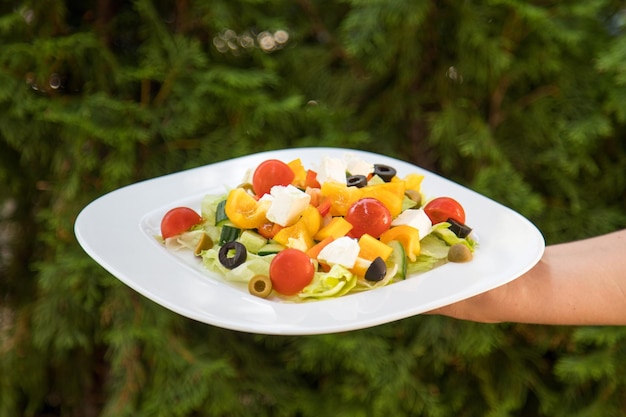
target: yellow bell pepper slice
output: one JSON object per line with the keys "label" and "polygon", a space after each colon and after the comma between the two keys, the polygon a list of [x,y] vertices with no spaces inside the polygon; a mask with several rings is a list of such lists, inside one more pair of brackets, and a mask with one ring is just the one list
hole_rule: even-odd
{"label": "yellow bell pepper slice", "polygon": [[291,184],[304,190],[306,181],[307,173],[302,163],[300,158],[295,159],[286,164],[290,167],[294,174],[294,178]]}
{"label": "yellow bell pepper slice", "polygon": [[417,192],[421,192],[421,184],[424,177],[423,175],[415,173],[411,173],[407,175],[406,175],[404,179],[405,186],[405,190],[413,190]]}
{"label": "yellow bell pepper slice", "polygon": [[362,198],[362,190],[365,188],[349,187],[345,184],[334,182],[324,182],[321,186],[321,194],[329,200],[331,204],[330,213],[333,216],[345,216],[350,206],[361,198]]}
{"label": "yellow bell pepper slice", "polygon": [[229,192],[225,206],[225,212],[231,222],[236,226],[243,229],[250,229],[257,228],[267,222],[266,215],[269,205],[269,201],[261,202],[258,201],[242,188],[235,188]]}
{"label": "yellow bell pepper slice", "polygon": [[421,253],[421,249],[419,232],[416,228],[406,225],[394,226],[380,235],[380,242],[387,243],[393,240],[396,240],[400,242],[404,248],[407,255],[410,261],[414,262]]}
{"label": "yellow bell pepper slice", "polygon": [[377,257],[381,257],[385,262],[389,257],[393,250],[390,246],[367,234],[364,234],[359,238],[358,243],[360,248],[359,257],[367,260],[372,261]]}
{"label": "yellow bell pepper slice", "polygon": [[301,214],[300,220],[306,225],[307,230],[312,237],[320,230],[322,223],[322,217],[319,211],[316,207],[309,205]]}
{"label": "yellow bell pepper slice", "polygon": [[402,203],[404,198],[405,186],[404,181],[391,181],[393,182],[369,185],[360,189],[363,197],[370,197],[376,199],[385,205],[393,217],[395,217],[401,213],[402,209]]}

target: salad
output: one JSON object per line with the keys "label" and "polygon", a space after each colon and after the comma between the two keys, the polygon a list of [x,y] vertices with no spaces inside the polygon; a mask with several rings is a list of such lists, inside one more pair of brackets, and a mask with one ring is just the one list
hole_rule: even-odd
{"label": "salad", "polygon": [[250,169],[240,185],[221,194],[212,194],[204,196],[198,211],[190,207],[174,207],[162,217],[160,239],[169,250],[189,250],[200,259],[204,267],[231,282],[244,283],[252,295],[295,301],[319,300],[377,288],[406,278],[410,275],[428,271],[447,262],[470,262],[477,245],[466,222],[464,207],[451,197],[441,195],[427,200],[421,191],[422,175],[413,172],[401,178],[393,167],[365,161],[355,156],[346,155],[342,158],[323,157],[317,166],[305,167],[300,159],[285,161],[269,159]]}

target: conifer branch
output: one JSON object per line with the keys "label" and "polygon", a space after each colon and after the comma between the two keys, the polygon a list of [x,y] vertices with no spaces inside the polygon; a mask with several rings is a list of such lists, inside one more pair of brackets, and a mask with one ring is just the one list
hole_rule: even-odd
{"label": "conifer branch", "polygon": [[112,8],[111,0],[98,0],[96,6],[96,13],[94,25],[94,29],[103,40],[105,45],[109,46],[111,38],[112,33],[109,29],[109,23],[114,15],[113,6]]}
{"label": "conifer branch", "polygon": [[351,68],[353,73],[359,77],[364,77],[367,73],[364,67],[357,61],[353,59],[341,45],[334,35],[331,29],[328,28],[322,19],[316,5],[310,0],[298,0],[297,2],[310,19],[312,23],[312,27],[316,38],[319,41],[329,44],[334,56],[343,61]]}
{"label": "conifer branch", "polygon": [[553,97],[559,95],[561,89],[556,85],[553,84],[541,86],[532,91],[528,94],[520,98],[517,103],[522,109],[530,106],[537,101],[543,98],[552,96]]}
{"label": "conifer branch", "polygon": [[507,75],[501,77],[496,87],[492,93],[490,99],[488,123],[493,132],[504,119],[504,111],[502,108],[502,104],[511,81]]}

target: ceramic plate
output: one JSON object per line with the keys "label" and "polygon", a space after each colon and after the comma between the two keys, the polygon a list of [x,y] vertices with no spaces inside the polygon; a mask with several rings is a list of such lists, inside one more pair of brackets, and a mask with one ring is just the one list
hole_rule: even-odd
{"label": "ceramic plate", "polygon": [[[184,171],[134,184],[104,195],[91,203],[79,214],[75,226],[76,236],[87,254],[113,275],[130,287],[151,300],[179,314],[207,324],[240,331],[264,334],[303,335],[342,332],[374,326],[415,315],[474,296],[516,279],[538,262],[545,248],[543,236],[533,224],[516,212],[488,198],[439,176],[403,161],[367,152],[336,148],[298,148],[255,154]],[[166,249],[156,239],[163,214],[171,208],[183,205],[199,210],[202,198],[207,194],[220,194],[240,183],[247,171],[270,157],[288,162],[300,157],[305,167],[315,167],[323,156],[343,157],[348,152],[370,162],[390,165],[396,168],[400,177],[412,172],[424,174],[422,190],[426,197],[449,196],[461,202],[465,209],[468,224],[474,229],[479,245],[472,262],[459,264],[448,263],[433,270],[381,288],[334,299],[301,303],[290,303],[260,298],[250,295],[245,287],[224,281],[221,277],[204,269],[197,258],[178,255]]]}

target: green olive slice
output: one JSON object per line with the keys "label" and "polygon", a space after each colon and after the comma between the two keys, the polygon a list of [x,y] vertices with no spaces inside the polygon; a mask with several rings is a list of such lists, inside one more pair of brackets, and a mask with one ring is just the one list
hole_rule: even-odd
{"label": "green olive slice", "polygon": [[251,294],[259,297],[264,298],[268,297],[272,290],[272,283],[269,277],[264,275],[254,275],[248,283],[248,289]]}
{"label": "green olive slice", "polygon": [[200,256],[200,255],[203,250],[207,250],[212,248],[214,244],[213,240],[210,237],[207,233],[203,233],[195,248],[194,253],[195,256]]}

